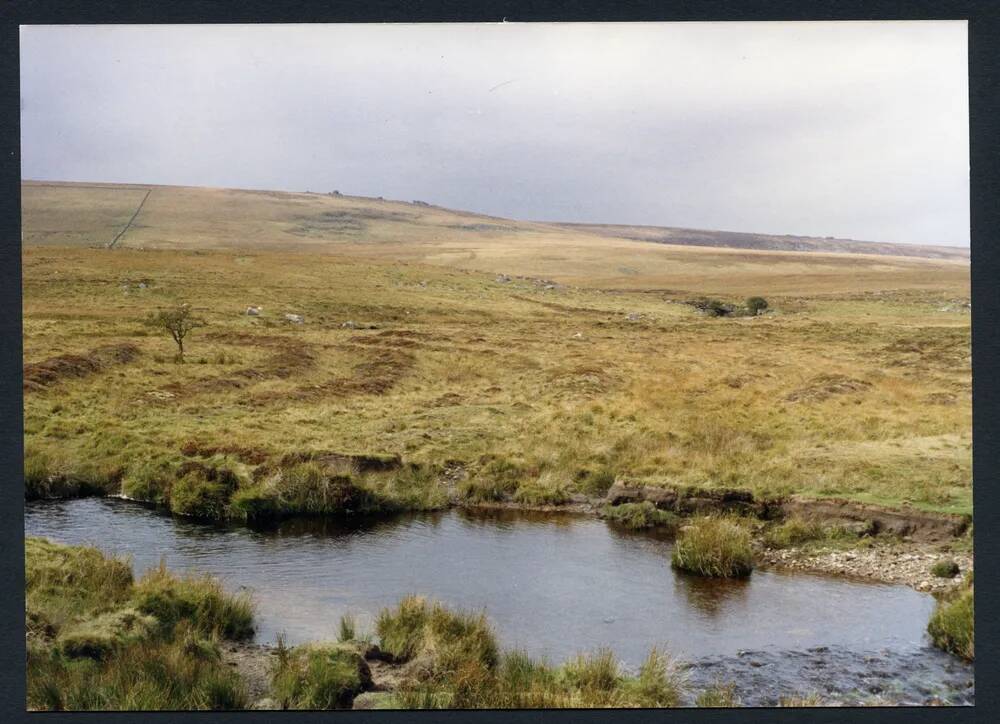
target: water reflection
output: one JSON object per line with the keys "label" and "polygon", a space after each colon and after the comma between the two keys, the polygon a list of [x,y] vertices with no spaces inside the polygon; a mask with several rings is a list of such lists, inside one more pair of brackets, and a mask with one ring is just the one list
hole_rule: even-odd
{"label": "water reflection", "polygon": [[89,500],[28,504],[26,511],[26,532],[72,543],[92,543],[110,552],[131,554],[136,572],[157,564],[162,555],[172,569],[193,569],[218,576],[231,588],[251,588],[257,601],[260,641],[270,641],[283,630],[291,643],[335,636],[338,616],[351,612],[366,626],[381,607],[392,605],[408,593],[421,593],[455,606],[486,611],[504,643],[559,661],[580,652],[610,646],[626,663],[639,664],[654,644],[682,656],[731,655],[742,649],[801,650],[824,644],[861,652],[888,648],[911,652],[926,648],[924,628],[935,601],[905,587],[871,585],[809,575],[784,575],[758,569],[748,580],[719,581],[678,574],[670,568],[670,539],[620,530],[590,517],[493,511],[452,511],[374,520],[295,519],[268,526],[214,525],[176,519],[140,505],[119,501]]}
{"label": "water reflection", "polygon": [[711,618],[717,617],[721,612],[745,607],[751,584],[750,578],[726,579],[709,578],[681,573],[676,575],[676,584],[690,607]]}

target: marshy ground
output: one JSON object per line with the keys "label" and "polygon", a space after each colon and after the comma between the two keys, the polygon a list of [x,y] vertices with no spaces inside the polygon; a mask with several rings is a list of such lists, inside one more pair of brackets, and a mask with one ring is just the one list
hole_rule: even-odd
{"label": "marshy ground", "polygon": [[[795,519],[812,505],[871,506],[888,539],[862,518],[831,531],[775,531],[780,523],[754,524],[758,561],[841,571],[848,567],[837,556],[873,557],[872,569],[908,554],[925,556],[894,579],[918,586],[916,572],[953,556],[965,573],[971,565],[971,531],[941,532],[972,511],[970,314],[968,260],[672,246],[554,225],[514,222],[419,205],[324,195],[219,190],[25,185],[23,266],[25,479],[29,499],[121,494],[160,505],[182,516],[250,521],[303,514],[383,513],[440,509],[454,504],[600,512],[627,525],[676,527],[688,501],[730,497],[763,519],[786,503]],[[185,304],[207,324],[187,336],[183,364],[169,335],[145,323],[150,314]],[[707,297],[738,308],[751,295],[768,299],[764,315],[709,317],[694,302]],[[643,491],[641,499],[608,500],[611,487]],[[946,637],[958,653],[967,644],[948,621]],[[631,697],[635,683],[607,689]]]}

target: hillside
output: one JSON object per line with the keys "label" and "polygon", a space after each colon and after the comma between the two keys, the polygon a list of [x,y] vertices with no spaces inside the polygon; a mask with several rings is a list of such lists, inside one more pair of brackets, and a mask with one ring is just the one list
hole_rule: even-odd
{"label": "hillside", "polygon": [[428,264],[483,272],[548,279],[567,284],[607,289],[746,294],[852,293],[891,289],[968,289],[968,263],[964,258],[926,258],[892,255],[830,253],[815,245],[815,251],[782,251],[726,248],[715,245],[688,245],[699,237],[667,234],[668,230],[645,227],[586,227],[509,220],[416,203],[326,194],[185,187],[25,182],[22,186],[23,243],[27,246],[43,245],[151,249],[219,249],[313,251],[397,262]]}
{"label": "hillside", "polygon": [[602,236],[609,236],[665,244],[780,251],[840,253],[848,253],[947,259],[970,259],[969,248],[941,246],[885,243],[826,237],[814,237],[790,235],[775,235],[669,227],[599,224],[560,223],[557,225],[571,231],[584,231]]}

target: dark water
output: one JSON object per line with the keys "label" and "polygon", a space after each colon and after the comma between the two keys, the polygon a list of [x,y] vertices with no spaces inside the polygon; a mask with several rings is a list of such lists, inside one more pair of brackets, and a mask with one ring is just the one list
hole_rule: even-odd
{"label": "dark water", "polygon": [[109,552],[131,555],[137,574],[164,559],[170,568],[210,573],[221,578],[230,589],[250,588],[257,604],[258,641],[269,643],[282,631],[291,643],[335,637],[341,614],[354,614],[362,630],[370,630],[374,613],[409,593],[420,593],[458,607],[483,610],[494,623],[504,646],[517,646],[556,662],[581,652],[609,646],[629,667],[638,665],[653,645],[694,664],[688,674],[695,683],[738,679],[744,703],[765,703],[783,694],[808,692],[837,693],[844,702],[879,699],[919,703],[936,697],[950,703],[972,703],[972,668],[929,647],[924,628],[934,606],[934,598],[906,587],[852,582],[836,578],[758,570],[745,581],[713,581],[675,573],[669,565],[671,541],[646,534],[627,533],[593,518],[504,513],[476,514],[454,511],[349,525],[323,520],[293,520],[265,530],[184,521],[125,501],[91,499],[28,504],[25,533],[69,543],[89,543]]}

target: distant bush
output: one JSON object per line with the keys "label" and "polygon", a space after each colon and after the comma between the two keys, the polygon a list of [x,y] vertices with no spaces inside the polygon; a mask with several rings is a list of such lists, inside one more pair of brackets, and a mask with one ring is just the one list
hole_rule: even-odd
{"label": "distant bush", "polygon": [[679,518],[671,512],[657,509],[654,504],[648,501],[643,501],[639,503],[626,503],[614,506],[604,506],[601,510],[602,517],[616,522],[632,530],[646,529],[659,526],[675,527]]}
{"label": "distant bush", "polygon": [[725,518],[709,517],[696,520],[692,524],[681,529],[672,554],[672,565],[678,569],[708,577],[737,577],[749,575],[753,567],[753,558],[749,531]]}
{"label": "distant bush", "polygon": [[752,315],[758,315],[769,307],[768,302],[763,297],[757,296],[753,296],[746,300],[745,305],[748,311]]}

